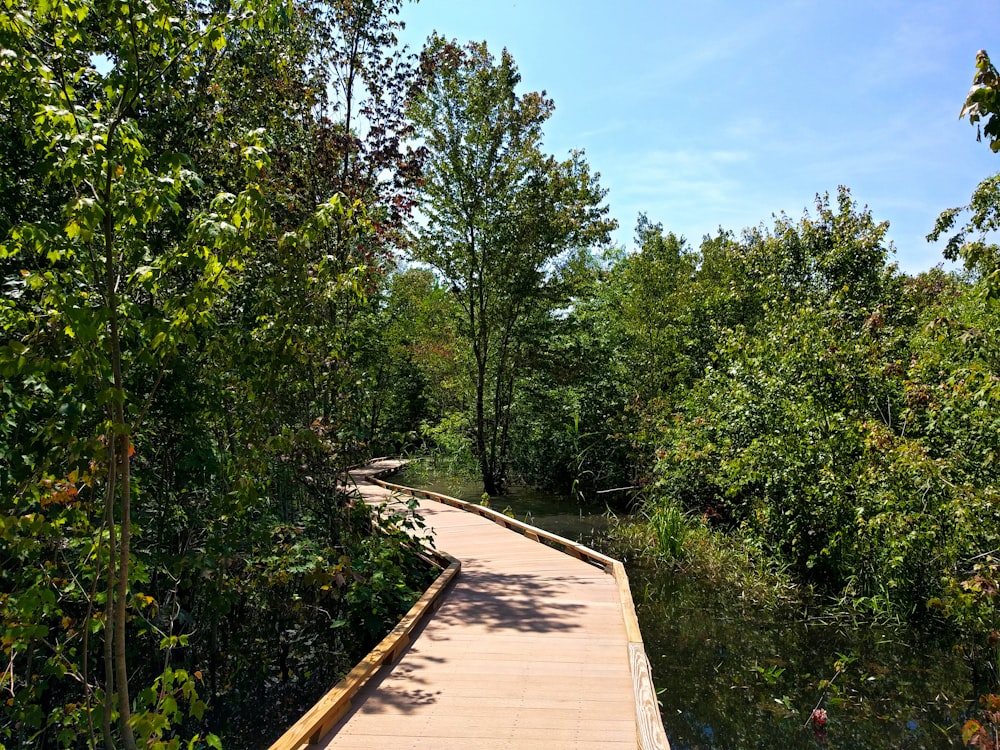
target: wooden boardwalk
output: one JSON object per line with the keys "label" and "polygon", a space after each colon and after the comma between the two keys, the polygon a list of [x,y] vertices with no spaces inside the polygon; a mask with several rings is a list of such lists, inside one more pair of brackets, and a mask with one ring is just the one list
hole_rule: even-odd
{"label": "wooden boardwalk", "polygon": [[[461,572],[438,600],[438,610],[414,631],[397,661],[380,669],[352,700],[353,707],[318,744],[298,746],[348,750],[359,748],[508,749],[605,748],[668,747],[656,712],[653,732],[643,729],[642,705],[637,723],[637,701],[651,702],[652,684],[636,689],[636,627],[627,625],[632,604],[624,601],[615,574],[507,529],[489,519],[433,500],[421,499],[418,508],[439,549],[461,561]],[[369,480],[393,465],[383,460],[352,473],[365,500],[374,503],[391,501],[393,493]],[[642,652],[640,669],[648,675],[648,665]]]}

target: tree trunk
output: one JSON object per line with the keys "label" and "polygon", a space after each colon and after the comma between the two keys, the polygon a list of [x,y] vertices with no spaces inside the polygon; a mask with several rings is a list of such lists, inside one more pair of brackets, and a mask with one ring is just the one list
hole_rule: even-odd
{"label": "tree trunk", "polygon": [[[115,580],[109,582],[109,590],[116,588],[113,605],[109,607],[112,618],[105,626],[113,642],[113,674],[118,696],[119,719],[125,750],[138,750],[131,722],[131,707],[126,656],[126,623],[131,534],[130,515],[130,456],[131,440],[124,413],[125,391],[122,369],[121,345],[117,304],[117,286],[121,271],[116,260],[114,210],[112,190],[114,164],[109,158],[105,177],[104,202],[105,300],[109,317],[108,353],[112,372],[111,434],[108,443],[110,453],[107,501],[111,519],[110,531],[113,549],[115,536],[114,525],[114,504],[116,495],[120,502],[120,535],[116,567],[113,563],[108,567],[116,573]],[[110,128],[107,139],[110,148],[116,129]]]}
{"label": "tree trunk", "polygon": [[485,395],[485,363],[480,360],[477,365],[476,402],[476,418],[475,431],[476,451],[480,466],[481,474],[485,492],[491,496],[499,494],[495,479],[493,468],[486,442]]}
{"label": "tree trunk", "polygon": [[110,456],[105,501],[105,524],[108,530],[108,549],[107,580],[103,652],[105,684],[102,711],[102,733],[106,750],[115,750],[111,725],[112,709],[112,696],[115,688],[113,651],[114,635],[114,606],[116,583],[117,535],[114,510],[115,488],[115,468],[113,435],[108,435],[108,442]]}

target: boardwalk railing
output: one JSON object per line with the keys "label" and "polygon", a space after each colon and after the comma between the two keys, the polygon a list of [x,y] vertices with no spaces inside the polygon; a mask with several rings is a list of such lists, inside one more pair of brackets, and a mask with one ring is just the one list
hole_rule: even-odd
{"label": "boardwalk railing", "polygon": [[599,567],[614,577],[618,590],[628,642],[628,654],[633,684],[639,750],[669,750],[669,743],[663,726],[652,678],[651,668],[643,643],[626,571],[621,562],[582,545],[515,519],[489,508],[437,493],[386,482],[379,477],[396,472],[395,468],[372,477],[372,481],[385,488],[420,498],[432,500],[481,516],[537,542],[549,543],[571,556]]}

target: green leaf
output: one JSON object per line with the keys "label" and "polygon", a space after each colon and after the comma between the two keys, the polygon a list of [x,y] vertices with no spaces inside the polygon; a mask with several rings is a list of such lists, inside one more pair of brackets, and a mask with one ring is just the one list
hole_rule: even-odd
{"label": "green leaf", "polygon": [[220,52],[226,45],[226,39],[220,28],[216,27],[209,32],[209,42],[213,49]]}

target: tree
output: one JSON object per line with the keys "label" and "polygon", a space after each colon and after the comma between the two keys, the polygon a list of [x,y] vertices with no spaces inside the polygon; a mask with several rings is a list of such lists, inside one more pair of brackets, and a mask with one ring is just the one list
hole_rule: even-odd
{"label": "tree", "polygon": [[[0,683],[9,699],[0,715],[0,746],[168,748],[199,744],[195,731],[226,729],[237,746],[257,724],[238,716],[241,700],[266,699],[280,675],[284,710],[296,711],[288,691],[307,694],[353,663],[412,602],[422,566],[403,547],[404,537],[376,533],[367,506],[350,503],[335,474],[358,420],[350,402],[352,358],[350,317],[369,303],[400,233],[416,171],[407,147],[399,91],[407,84],[391,32],[400,2],[333,2],[324,27],[304,4],[279,7],[263,0],[217,6],[181,3],[0,0],[0,388],[0,606],[5,664]],[[332,47],[353,49],[350,115],[339,121],[333,93],[311,67],[333,65]],[[214,713],[200,700],[202,674]],[[196,726],[182,726],[185,708]],[[313,605],[331,615],[317,620]]]}
{"label": "tree", "polygon": [[624,355],[621,376],[631,396],[644,405],[653,399],[671,396],[674,389],[688,380],[688,358],[685,351],[687,313],[691,310],[690,289],[696,266],[696,255],[687,248],[685,240],[669,232],[665,234],[661,225],[651,223],[645,215],[640,215],[636,227],[637,253],[619,255],[609,274],[609,282],[605,291],[608,302],[608,317],[618,326]]}
{"label": "tree", "polygon": [[574,254],[551,281],[561,284],[568,302],[556,315],[539,316],[532,325],[539,343],[531,349],[514,409],[511,469],[524,480],[581,498],[597,490],[636,484],[632,475],[634,394],[626,377],[629,372],[621,336],[621,327],[609,312],[613,304],[605,299],[613,272],[606,269],[607,252],[597,255],[586,250]]}
{"label": "tree", "polygon": [[376,305],[359,315],[359,337],[357,353],[363,376],[359,386],[363,394],[364,436],[374,453],[398,452],[418,447],[420,427],[438,423],[447,413],[459,410],[454,397],[467,393],[455,333],[458,310],[456,301],[430,269],[410,268],[393,274]]}
{"label": "tree", "polygon": [[604,218],[603,191],[579,151],[561,162],[542,152],[542,127],[554,109],[544,92],[515,93],[520,77],[511,55],[505,50],[497,62],[482,42],[461,47],[434,34],[421,52],[421,84],[414,90],[409,111],[428,151],[423,207],[426,223],[420,230],[414,258],[433,267],[448,282],[464,313],[461,333],[470,344],[474,358],[475,410],[473,419],[474,447],[486,493],[501,493],[507,473],[511,411],[523,356],[532,338],[527,323],[541,311],[549,312],[558,304],[547,281],[555,265],[567,250],[605,241],[613,224]]}
{"label": "tree", "polygon": [[[239,194],[220,194],[209,207],[176,220],[186,196],[199,191],[202,184],[184,154],[154,154],[141,123],[148,106],[173,96],[171,81],[196,77],[208,57],[225,46],[225,30],[261,16],[249,11],[175,17],[172,8],[143,3],[116,6],[106,13],[85,0],[60,3],[8,1],[0,11],[0,81],[7,100],[17,103],[13,115],[28,112],[33,117],[5,122],[26,143],[26,153],[44,155],[31,165],[32,189],[45,186],[47,209],[8,211],[0,251],[10,301],[0,310],[6,342],[1,353],[4,377],[23,386],[11,388],[15,402],[42,386],[42,393],[60,388],[64,409],[100,415],[74,425],[79,431],[68,435],[47,415],[51,453],[12,468],[3,478],[15,492],[12,513],[21,522],[35,517],[38,537],[55,536],[67,517],[29,512],[35,507],[73,506],[73,534],[92,529],[94,547],[78,561],[90,589],[87,616],[65,643],[83,634],[82,676],[91,742],[93,738],[92,702],[100,702],[105,746],[113,747],[112,717],[115,710],[124,747],[132,748],[163,731],[146,727],[133,713],[126,629],[136,600],[132,521],[136,496],[132,467],[136,438],[160,379],[145,374],[163,371],[172,355],[193,341],[195,332],[237,266],[240,253],[262,219],[254,177],[264,165],[263,151],[253,137],[244,144],[248,183]],[[88,680],[88,638],[92,631],[103,635],[104,689],[96,697]],[[27,652],[46,624],[8,645],[12,657]],[[87,526],[85,510],[98,494],[104,497],[92,528]],[[101,73],[92,62],[99,54],[108,56],[109,69]],[[13,523],[4,542],[13,543],[20,524]],[[15,593],[30,600],[39,594],[30,588]],[[8,413],[9,424],[25,414]]]}
{"label": "tree", "polygon": [[981,140],[984,132],[989,142],[989,146],[994,153],[1000,151],[1000,76],[985,50],[978,50],[976,57],[976,73],[964,104],[960,112],[959,119],[969,117],[969,122],[977,127],[977,140]]}
{"label": "tree", "polygon": [[[955,228],[961,214],[970,213],[967,222],[947,240],[943,255],[952,260],[962,259],[968,269],[983,278],[985,294],[991,298],[1000,297],[1000,246],[990,240],[1000,225],[1000,174],[985,179],[977,186],[968,205],[945,210],[939,216],[932,231],[927,236],[927,241],[937,241]],[[987,136],[990,148],[995,153],[1000,151],[1000,77],[984,49],[977,52],[974,81],[959,115],[960,119],[967,117],[977,128],[977,140],[981,140],[983,133]]]}
{"label": "tree", "polygon": [[[773,228],[744,231],[741,241],[702,244],[704,260],[696,275],[712,271],[697,297],[710,299],[733,289],[745,317],[722,321],[704,376],[682,393],[675,410],[659,415],[656,501],[703,513],[732,525],[799,576],[836,591],[882,598],[886,606],[913,613],[925,613],[929,597],[942,593],[942,579],[958,581],[965,557],[993,549],[994,524],[988,489],[995,459],[993,387],[988,315],[970,321],[962,284],[938,271],[916,280],[899,276],[889,257],[885,223],[877,222],[842,190],[835,209],[826,198],[818,202],[817,213],[794,223],[779,217]],[[958,362],[963,339],[976,345]]]}

